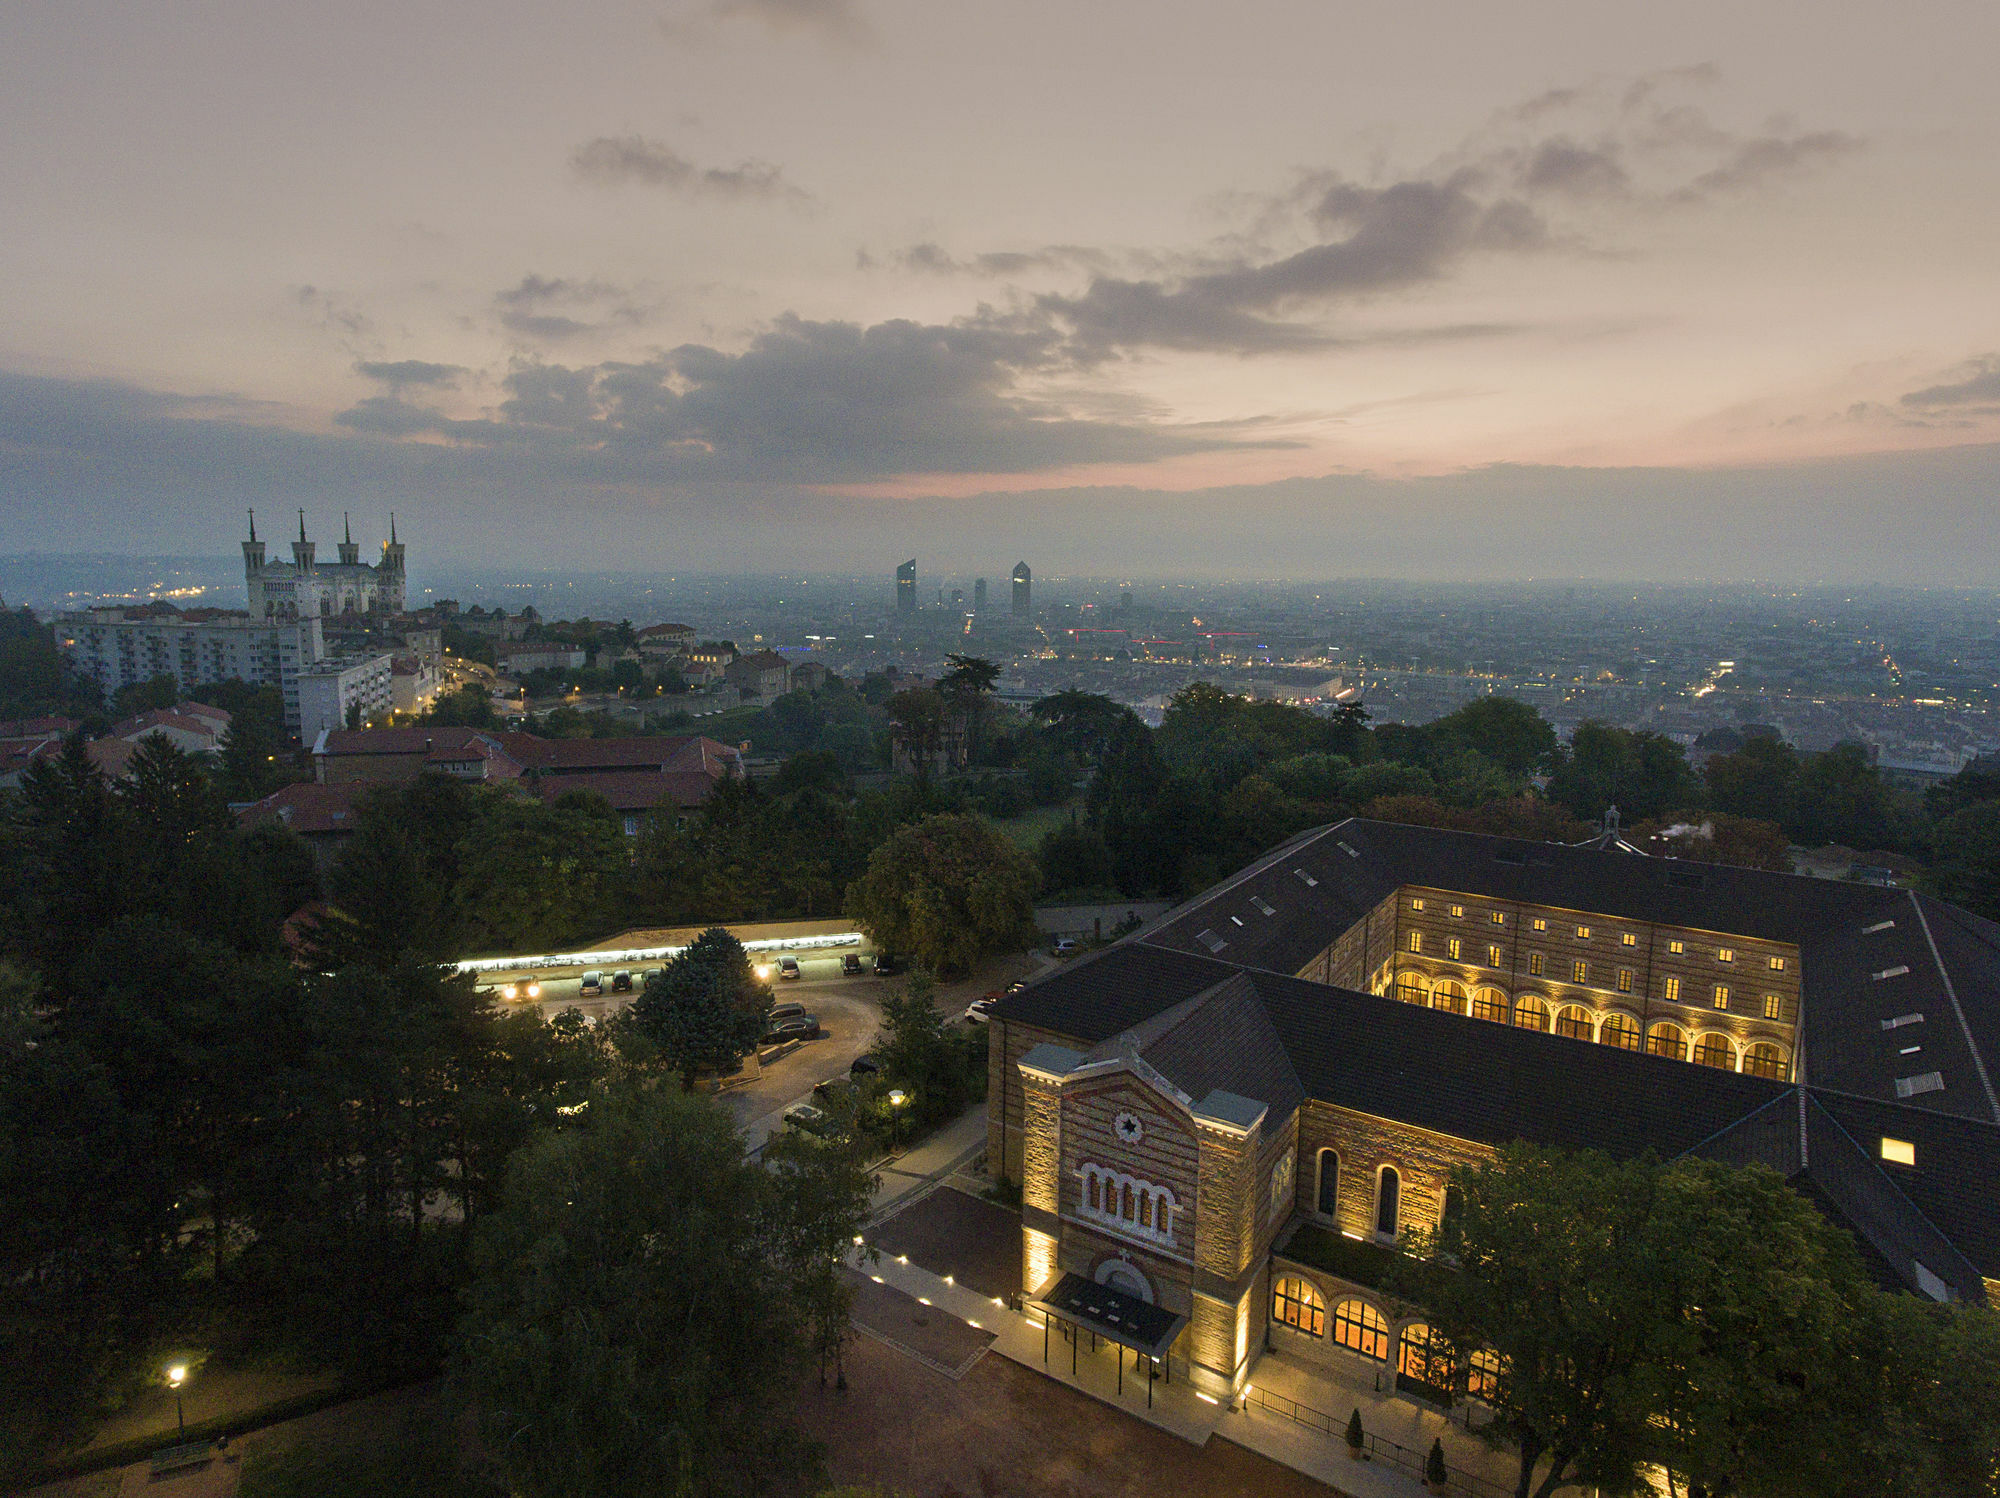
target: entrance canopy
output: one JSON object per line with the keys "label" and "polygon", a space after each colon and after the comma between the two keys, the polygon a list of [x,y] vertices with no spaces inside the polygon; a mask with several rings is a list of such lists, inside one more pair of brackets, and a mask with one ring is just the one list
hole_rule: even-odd
{"label": "entrance canopy", "polygon": [[1092,1332],[1101,1337],[1152,1358],[1164,1359],[1188,1318],[1074,1273],[1066,1273],[1047,1296],[1029,1302],[1049,1315]]}

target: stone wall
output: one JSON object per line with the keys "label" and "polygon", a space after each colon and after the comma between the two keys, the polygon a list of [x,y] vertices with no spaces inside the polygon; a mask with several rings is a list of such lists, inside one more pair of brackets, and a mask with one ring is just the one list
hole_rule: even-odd
{"label": "stone wall", "polygon": [[1077,1039],[1034,1026],[994,1019],[989,1034],[988,1136],[988,1170],[1016,1182],[1022,1181],[1022,1122],[1023,1080],[1017,1062],[1037,1044],[1048,1042],[1082,1051],[1089,1047]]}
{"label": "stone wall", "polygon": [[[1400,1175],[1399,1231],[1413,1225],[1434,1228],[1442,1217],[1443,1195],[1452,1165],[1477,1163],[1496,1156],[1490,1147],[1310,1100],[1301,1110],[1298,1132],[1299,1164],[1295,1198],[1300,1212],[1351,1235],[1375,1238],[1378,1182],[1381,1167],[1393,1166]],[[1338,1152],[1340,1164],[1339,1212],[1330,1218],[1317,1212],[1316,1189],[1319,1150],[1331,1147]]]}

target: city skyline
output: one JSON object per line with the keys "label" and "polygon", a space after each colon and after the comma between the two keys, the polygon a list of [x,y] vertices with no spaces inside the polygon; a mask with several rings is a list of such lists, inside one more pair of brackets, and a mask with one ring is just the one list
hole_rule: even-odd
{"label": "city skyline", "polygon": [[591,5],[564,15],[419,4],[349,27],[341,17],[214,8],[167,23],[88,6],[0,20],[0,191],[17,225],[0,252],[11,312],[0,335],[0,551],[223,551],[248,507],[346,509],[377,531],[393,508],[454,563],[628,563],[645,546],[688,568],[868,568],[914,549],[951,567],[1031,551],[1065,571],[1155,575],[1827,578],[1959,583],[1990,578],[2000,550],[1987,517],[2000,476],[2000,318],[1985,249],[2000,228],[2000,121],[1984,71],[2000,22],[1962,6],[1696,7],[1623,19],[1561,3],[1437,18],[1264,4],[1162,27],[1132,6],[983,13],[863,0],[729,0],[711,5]]}

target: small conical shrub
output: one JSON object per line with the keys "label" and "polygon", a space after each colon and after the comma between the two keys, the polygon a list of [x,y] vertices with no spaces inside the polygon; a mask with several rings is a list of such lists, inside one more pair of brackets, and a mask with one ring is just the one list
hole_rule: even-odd
{"label": "small conical shrub", "polygon": [[1365,1443],[1362,1420],[1357,1406],[1352,1412],[1346,1428],[1346,1443],[1350,1449],[1359,1451]]}
{"label": "small conical shrub", "polygon": [[1425,1461],[1424,1472],[1425,1481],[1436,1489],[1442,1489],[1447,1481],[1447,1469],[1441,1439],[1434,1438],[1433,1445]]}

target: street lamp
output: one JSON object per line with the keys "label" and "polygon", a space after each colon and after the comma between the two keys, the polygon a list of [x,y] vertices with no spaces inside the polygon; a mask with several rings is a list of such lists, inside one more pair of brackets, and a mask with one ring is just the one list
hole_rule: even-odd
{"label": "street lamp", "polygon": [[903,1089],[897,1088],[890,1091],[886,1097],[892,1107],[902,1107],[908,1102],[908,1095]]}
{"label": "street lamp", "polygon": [[188,1375],[188,1370],[185,1364],[177,1364],[167,1368],[167,1379],[176,1396],[176,1409],[180,1440],[185,1441],[185,1426],[182,1391]]}

